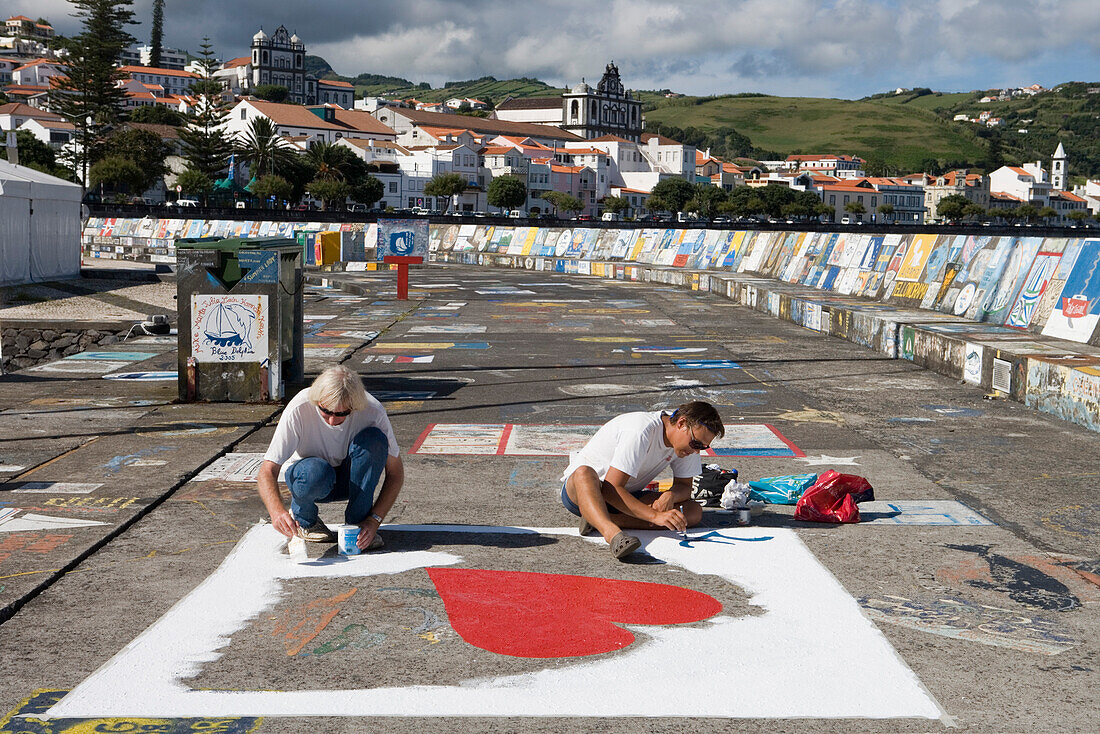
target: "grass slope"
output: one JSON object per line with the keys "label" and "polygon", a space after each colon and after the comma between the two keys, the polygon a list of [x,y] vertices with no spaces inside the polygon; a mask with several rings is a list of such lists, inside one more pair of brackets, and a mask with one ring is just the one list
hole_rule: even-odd
{"label": "grass slope", "polygon": [[931,111],[917,107],[835,99],[771,97],[687,98],[659,101],[656,108],[646,112],[647,130],[658,133],[661,124],[709,130],[731,127],[750,138],[755,146],[780,153],[839,153],[882,158],[890,165],[906,170],[918,170],[925,159],[932,158],[950,161],[978,161],[984,156],[985,147],[971,131],[941,119]]}

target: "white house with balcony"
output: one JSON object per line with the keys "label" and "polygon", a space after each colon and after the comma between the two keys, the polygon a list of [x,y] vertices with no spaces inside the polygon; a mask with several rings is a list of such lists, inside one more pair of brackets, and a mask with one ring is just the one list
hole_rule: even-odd
{"label": "white house with balcony", "polygon": [[641,139],[641,145],[640,149],[643,155],[649,162],[652,171],[682,177],[689,181],[694,182],[695,178],[695,170],[696,148],[657,134],[642,134]]}
{"label": "white house with balcony", "polygon": [[[464,144],[448,144],[432,146],[405,148],[405,155],[398,154],[398,166],[403,178],[405,207],[444,211],[448,209],[463,211],[484,211],[486,204],[486,177],[479,165],[478,148]],[[424,188],[434,177],[450,173],[459,174],[467,183],[467,191],[457,196],[453,202],[443,198],[430,197],[424,194]]]}

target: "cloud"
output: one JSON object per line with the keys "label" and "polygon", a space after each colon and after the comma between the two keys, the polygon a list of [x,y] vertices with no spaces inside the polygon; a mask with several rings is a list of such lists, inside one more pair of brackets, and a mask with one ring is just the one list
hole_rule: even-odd
{"label": "cloud", "polygon": [[[434,83],[492,75],[498,78],[532,76],[560,86],[598,78],[607,62],[615,59],[629,88],[670,88],[697,94],[754,91],[788,94],[861,96],[911,79],[910,85],[982,88],[1013,82],[1002,77],[1009,72],[1023,76],[1015,83],[1031,83],[1041,73],[1048,84],[1071,79],[1096,80],[1100,66],[1100,19],[1095,0],[931,0],[922,3],[899,0],[618,0],[543,0],[537,4],[490,0],[405,0],[399,3],[364,3],[360,0],[315,0],[307,5],[273,0],[166,0],[165,44],[196,51],[202,37],[209,35],[220,58],[246,55],[251,36],[261,25],[270,32],[281,23],[304,39],[308,53],[323,56],[340,74],[379,73]],[[70,4],[61,0],[7,0],[12,13],[48,17],[61,32],[76,31]],[[141,24],[130,31],[146,43],[152,0],[137,0],[133,7]]]}

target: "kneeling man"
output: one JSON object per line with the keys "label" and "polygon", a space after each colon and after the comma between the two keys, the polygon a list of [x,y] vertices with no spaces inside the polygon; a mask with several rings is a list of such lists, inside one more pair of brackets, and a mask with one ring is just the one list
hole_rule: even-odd
{"label": "kneeling man", "polygon": [[[612,554],[620,560],[640,547],[640,541],[622,529],[666,529],[682,532],[702,521],[702,507],[690,499],[693,477],[701,473],[699,452],[707,450],[711,442],[724,434],[724,426],[716,409],[710,403],[695,401],[679,406],[675,411],[637,412],[620,415],[601,427],[582,449],[570,455],[570,463],[562,477],[561,501],[567,510],[582,518],[580,525],[582,535],[595,528],[609,544]],[[674,477],[672,488],[667,492],[648,491],[645,487],[668,466]]]}
{"label": "kneeling man", "polygon": [[[404,479],[404,471],[396,439],[386,412],[378,400],[367,393],[358,374],[343,365],[325,369],[311,385],[290,400],[283,412],[258,474],[258,489],[275,528],[288,537],[298,536],[309,542],[335,542],[335,535],[319,518],[317,502],[346,500],[344,523],[359,525],[357,545],[361,550],[373,550],[384,546],[377,529],[397,498]],[[279,466],[289,462],[285,478],[291,497],[290,513],[284,506],[278,487]],[[384,472],[385,477],[376,499],[375,490]]]}

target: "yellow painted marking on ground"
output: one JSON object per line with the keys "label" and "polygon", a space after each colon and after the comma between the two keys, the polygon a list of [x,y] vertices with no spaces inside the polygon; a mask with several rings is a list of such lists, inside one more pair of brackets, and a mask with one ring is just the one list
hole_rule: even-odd
{"label": "yellow painted marking on ground", "polygon": [[645,341],[641,338],[609,336],[601,336],[597,337],[583,337],[575,338],[575,341],[585,342],[608,343],[635,343]]}

